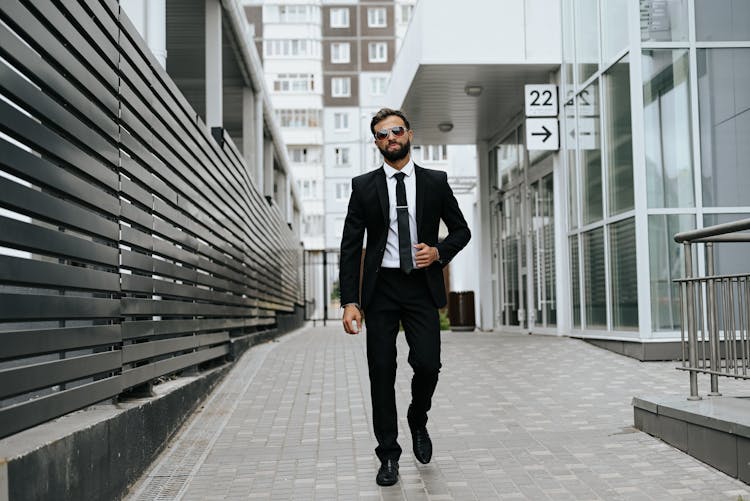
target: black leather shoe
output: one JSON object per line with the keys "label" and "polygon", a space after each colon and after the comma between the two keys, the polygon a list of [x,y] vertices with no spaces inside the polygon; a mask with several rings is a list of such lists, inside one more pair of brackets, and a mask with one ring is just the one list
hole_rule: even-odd
{"label": "black leather shoe", "polygon": [[398,480],[398,472],[399,466],[397,461],[392,459],[388,459],[382,463],[376,477],[376,483],[381,486],[390,486],[395,484]]}
{"label": "black leather shoe", "polygon": [[420,428],[412,431],[413,452],[418,461],[423,464],[426,464],[430,462],[432,455],[432,443],[426,428]]}

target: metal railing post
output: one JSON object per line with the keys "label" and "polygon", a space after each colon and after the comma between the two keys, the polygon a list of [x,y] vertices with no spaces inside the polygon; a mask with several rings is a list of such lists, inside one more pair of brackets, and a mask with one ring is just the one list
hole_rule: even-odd
{"label": "metal railing post", "polygon": [[324,309],[323,322],[323,326],[326,326],[328,315],[328,307],[329,303],[328,290],[328,275],[327,250],[323,250],[323,303]]}
{"label": "metal railing post", "polygon": [[[710,368],[712,372],[720,370],[720,345],[716,301],[715,282],[713,278],[715,271],[713,242],[707,242],[705,245],[706,250],[707,272],[707,296],[706,300],[707,306],[707,316],[710,348],[711,352],[710,361]],[[718,374],[712,373],[710,376],[710,391],[707,395],[714,396],[721,396],[718,387]]]}
{"label": "metal railing post", "polygon": [[687,400],[700,400],[701,398],[698,393],[697,370],[697,339],[695,315],[695,298],[693,276],[692,244],[689,242],[684,242],[685,266],[685,273],[688,280],[686,285],[687,293],[686,311],[688,323],[688,351],[689,365],[690,395]]}

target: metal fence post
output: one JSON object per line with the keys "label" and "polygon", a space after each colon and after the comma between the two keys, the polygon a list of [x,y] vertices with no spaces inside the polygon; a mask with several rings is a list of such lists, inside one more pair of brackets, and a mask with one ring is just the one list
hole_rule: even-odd
{"label": "metal fence post", "polygon": [[688,346],[689,368],[690,392],[689,400],[700,400],[701,398],[698,393],[697,370],[697,338],[695,314],[695,295],[693,279],[692,252],[692,247],[690,242],[684,242],[685,266],[685,273],[688,280],[686,285],[687,291],[686,295],[687,299],[686,305],[686,309],[688,324]]}
{"label": "metal fence post", "polygon": [[323,252],[323,305],[324,309],[323,322],[323,326],[326,326],[328,315],[328,305],[329,301],[328,294],[328,270],[327,255],[328,253],[325,249]]}
{"label": "metal fence post", "polygon": [[[720,362],[720,345],[716,301],[715,282],[713,278],[715,271],[713,242],[707,242],[705,245],[706,251],[707,273],[708,278],[707,283],[707,317],[711,355],[710,359],[711,371],[718,371]],[[721,396],[718,387],[718,374],[710,374],[710,396]]]}

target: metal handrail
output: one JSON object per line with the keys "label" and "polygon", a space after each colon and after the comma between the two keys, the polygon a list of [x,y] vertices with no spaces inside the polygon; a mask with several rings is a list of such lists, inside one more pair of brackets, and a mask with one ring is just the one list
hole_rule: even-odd
{"label": "metal handrail", "polygon": [[[750,230],[750,218],[746,219],[740,220],[728,223],[723,223],[714,225],[704,228],[682,232],[675,234],[674,239],[677,243],[694,242],[700,239],[702,241],[713,241],[709,238],[745,230]],[[750,240],[738,240],[741,241],[750,241]],[[723,240],[727,242],[732,240]],[[746,236],[750,239],[750,235]]]}
{"label": "metal handrail", "polygon": [[[699,400],[697,377],[698,373],[710,374],[711,396],[719,395],[718,376],[749,379],[750,359],[750,274],[715,275],[714,243],[750,242],[750,233],[737,233],[750,228],[750,218],[732,222],[714,225],[706,228],[678,233],[674,237],[675,241],[684,245],[685,278],[673,280],[680,286],[681,303],[683,355],[682,369],[690,372],[690,400]],[[706,260],[706,277],[698,277],[693,275],[693,244],[705,244]],[[721,337],[723,331],[724,358],[721,353]],[[687,358],[684,348],[687,333]]]}

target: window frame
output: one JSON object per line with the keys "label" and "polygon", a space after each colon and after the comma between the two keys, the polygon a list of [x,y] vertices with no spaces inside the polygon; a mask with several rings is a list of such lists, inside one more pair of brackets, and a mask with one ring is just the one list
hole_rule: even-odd
{"label": "window frame", "polygon": [[[331,96],[335,98],[340,98],[351,97],[351,77],[331,77]],[[338,87],[343,86],[340,88]]]}
{"label": "window frame", "polygon": [[371,63],[388,63],[388,43],[384,41],[375,41],[373,42],[368,42],[368,61]]}
{"label": "window frame", "polygon": [[369,28],[387,28],[387,11],[385,7],[368,7],[367,12],[367,20]]}

